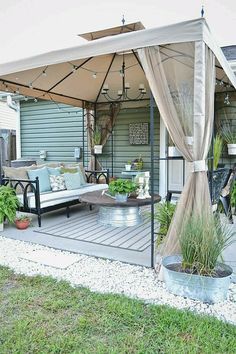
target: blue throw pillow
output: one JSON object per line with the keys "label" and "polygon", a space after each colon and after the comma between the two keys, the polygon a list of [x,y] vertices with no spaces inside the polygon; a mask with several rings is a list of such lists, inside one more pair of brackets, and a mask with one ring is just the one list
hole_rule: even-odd
{"label": "blue throw pillow", "polygon": [[64,173],[64,177],[66,188],[66,189],[70,190],[77,189],[81,187],[81,181],[80,174],[78,173]]}
{"label": "blue throw pillow", "polygon": [[56,168],[47,167],[49,175],[59,176],[61,174],[60,171],[60,167]]}
{"label": "blue throw pillow", "polygon": [[86,181],[82,172],[80,168],[81,167],[76,168],[78,169],[78,172],[80,176],[80,180],[81,186],[84,185],[88,184],[87,183],[87,181]]}
{"label": "blue throw pillow", "polygon": [[30,180],[35,180],[36,177],[40,178],[39,179],[39,184],[40,192],[44,192],[51,191],[51,189],[49,175],[47,167],[44,167],[44,168],[32,170],[28,170],[27,172]]}

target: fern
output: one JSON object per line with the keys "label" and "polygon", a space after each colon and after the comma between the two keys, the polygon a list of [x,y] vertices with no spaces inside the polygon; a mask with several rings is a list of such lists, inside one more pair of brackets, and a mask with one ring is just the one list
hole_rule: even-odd
{"label": "fern", "polygon": [[16,195],[16,193],[14,189],[7,186],[1,186],[0,189],[0,223],[2,223],[6,218],[10,223],[14,222],[16,216],[16,212],[18,208],[20,205],[19,201]]}

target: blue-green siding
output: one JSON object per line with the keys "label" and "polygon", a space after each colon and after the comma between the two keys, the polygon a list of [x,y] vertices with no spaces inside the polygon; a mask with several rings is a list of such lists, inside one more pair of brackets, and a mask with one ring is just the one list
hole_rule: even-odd
{"label": "blue-green siding", "polygon": [[[128,109],[122,109],[119,114],[116,121],[114,129],[113,137],[114,141],[114,152],[113,156],[114,160],[114,176],[121,177],[121,171],[125,169],[125,165],[129,160],[133,160],[137,158],[141,155],[144,162],[144,170],[149,170],[150,172],[151,167],[150,144],[146,145],[130,145],[129,140],[129,123],[143,123],[147,122],[150,123],[150,112],[148,106],[143,108]],[[155,127],[154,131],[155,139],[154,144],[155,156],[159,157],[160,134],[159,130],[160,124],[159,112],[155,109]],[[111,167],[111,159],[110,155],[111,151],[111,141],[109,140],[106,145],[104,149],[104,153],[99,159],[103,162],[104,167]],[[157,160],[154,165],[155,169],[154,177],[155,181],[155,190],[158,191],[159,189],[159,164]]]}
{"label": "blue-green siding", "polygon": [[[220,132],[219,127],[226,122],[228,124],[231,126],[232,131],[236,132],[236,92],[231,92],[233,93],[229,93],[230,106],[224,103],[225,93],[216,94],[215,116],[216,130]],[[221,161],[219,162],[225,164],[226,166],[233,167],[236,162],[236,159],[234,155],[228,155],[227,147],[225,143],[224,145]]]}
{"label": "blue-green siding", "polygon": [[[61,104],[59,104],[60,110],[54,102],[40,101],[36,103],[31,101],[21,103],[21,143],[22,157],[32,157],[39,160],[39,150],[47,150],[47,161],[75,162],[74,153],[74,147],[83,146],[83,114],[82,109]],[[149,107],[144,108],[126,109],[122,109],[119,114],[116,121],[113,134],[113,139],[114,153],[113,157],[114,167],[114,176],[121,177],[121,172],[128,160],[133,160],[137,158],[141,155],[144,162],[144,169],[149,171],[151,167],[150,148],[150,143],[147,145],[130,145],[129,140],[129,123],[150,122],[150,116]],[[109,139],[103,150],[103,154],[99,158],[104,168],[109,168],[111,171],[111,139]],[[155,109],[155,156],[159,157],[159,127],[160,123],[159,114]],[[155,161],[155,190],[158,191],[159,187],[159,163]],[[88,163],[89,157],[86,134],[86,128],[84,135],[85,141],[85,167]]]}
{"label": "blue-green siding", "polygon": [[[21,102],[21,151],[22,157],[31,157],[39,159],[39,150],[47,150],[47,161],[75,162],[74,153],[74,147],[83,147],[83,112],[81,108],[69,106],[62,104],[57,105],[53,102],[45,101],[33,102]],[[85,150],[86,148],[86,138],[85,140]]]}

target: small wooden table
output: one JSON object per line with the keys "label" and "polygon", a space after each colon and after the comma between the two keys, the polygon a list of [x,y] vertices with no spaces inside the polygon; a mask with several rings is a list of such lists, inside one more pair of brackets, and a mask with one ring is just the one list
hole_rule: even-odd
{"label": "small wooden table", "polygon": [[[86,193],[80,196],[80,201],[87,203],[91,205],[98,205],[99,207],[98,220],[99,224],[118,227],[130,226],[134,226],[139,225],[142,221],[142,219],[140,207],[146,205],[151,205],[151,198],[145,199],[138,199],[133,197],[129,197],[126,203],[118,202],[114,199],[108,196],[102,191],[95,191]],[[154,194],[154,203],[158,203],[161,199],[161,198],[158,194]]]}

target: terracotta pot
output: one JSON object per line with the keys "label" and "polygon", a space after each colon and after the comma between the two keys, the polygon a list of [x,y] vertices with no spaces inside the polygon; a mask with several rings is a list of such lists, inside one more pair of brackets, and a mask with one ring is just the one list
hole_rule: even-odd
{"label": "terracotta pot", "polygon": [[30,221],[31,220],[16,220],[15,222],[16,228],[21,230],[26,229],[29,227]]}

